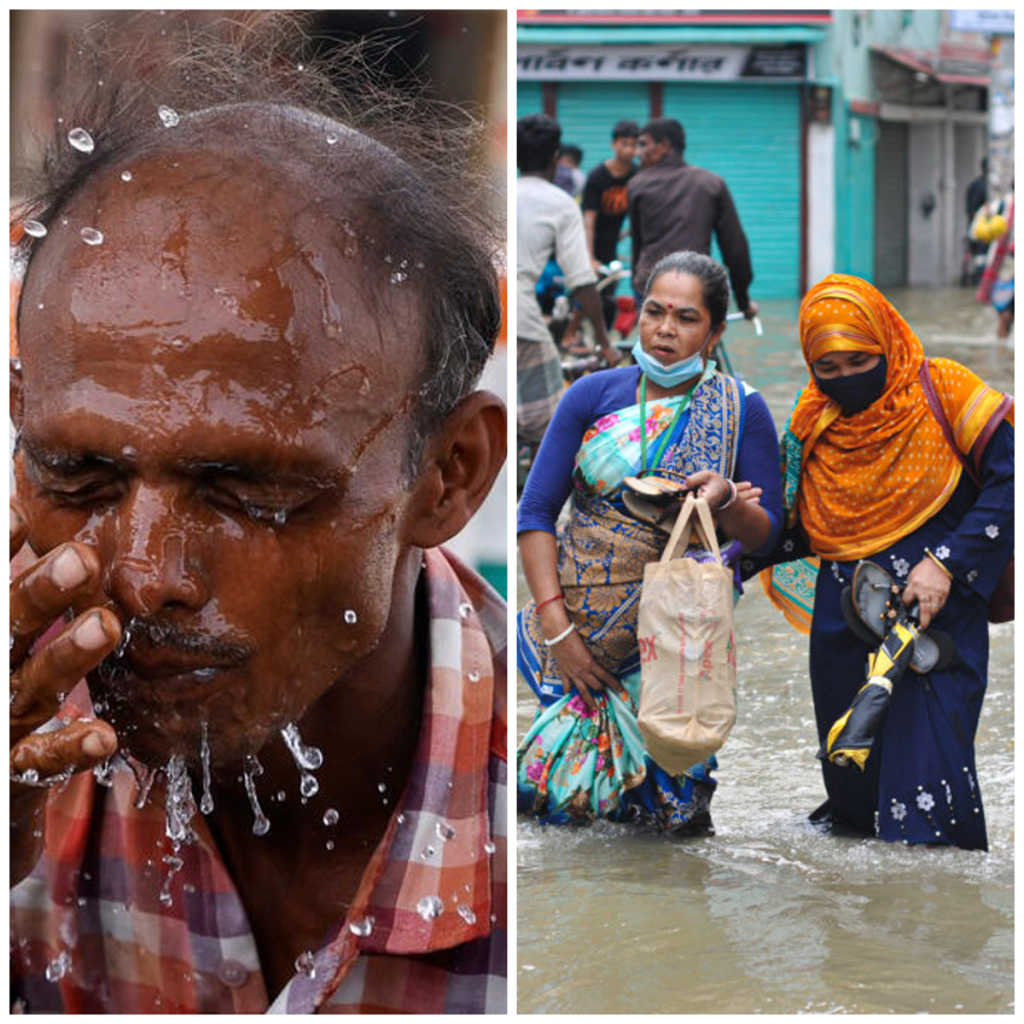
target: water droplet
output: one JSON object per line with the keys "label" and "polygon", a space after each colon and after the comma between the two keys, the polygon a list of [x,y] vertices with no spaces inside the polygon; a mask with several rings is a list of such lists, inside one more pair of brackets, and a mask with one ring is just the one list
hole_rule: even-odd
{"label": "water droplet", "polygon": [[93,152],[95,145],[94,139],[88,131],[83,128],[79,127],[70,130],[67,137],[70,144],[74,149],[87,154]]}
{"label": "water droplet", "polygon": [[442,914],[444,909],[442,900],[437,895],[432,895],[423,897],[417,904],[417,911],[424,920],[431,920],[436,918]]}
{"label": "water droplet", "polygon": [[180,118],[179,114],[175,110],[165,105],[158,106],[158,114],[161,121],[165,127],[173,127],[179,124]]}
{"label": "water droplet", "polygon": [[200,756],[202,771],[202,794],[200,804],[200,810],[206,816],[214,810],[214,804],[211,792],[210,761],[211,756],[208,740],[208,723],[204,720],[201,724],[201,733]]}
{"label": "water droplet", "polygon": [[338,142],[338,136],[333,133],[327,133],[326,140],[327,144],[333,146]]}
{"label": "water droplet", "polygon": [[472,611],[472,607],[467,601],[460,604],[458,609],[460,617],[464,619],[468,618]]}
{"label": "water droplet", "polygon": [[474,669],[468,673],[468,677],[469,681],[475,683],[479,681],[481,677],[480,671]]}
{"label": "water droplet", "polygon": [[447,841],[455,837],[456,833],[454,828],[444,822],[438,822],[435,829],[437,836],[444,841]]}
{"label": "water droplet", "polygon": [[349,609],[344,612],[344,621],[348,624],[355,624],[358,620],[357,614],[353,609]]}
{"label": "water droplet", "polygon": [[460,904],[457,909],[457,913],[465,920],[467,924],[471,925],[475,924],[477,919],[475,914],[471,907],[466,904]]}
{"label": "water droplet", "polygon": [[325,849],[330,852],[334,850],[335,844],[333,840],[328,840],[325,844]]}
{"label": "water droplet", "polygon": [[[16,373],[21,371],[22,364],[20,358],[16,357],[10,359],[10,367]],[[15,638],[12,634],[10,640],[10,649],[13,649]],[[13,702],[13,695],[12,700]]]}
{"label": "water droplet", "polygon": [[383,794],[386,790],[386,783],[380,782],[377,786],[378,792]]}
{"label": "water droplet", "polygon": [[65,950],[60,953],[56,959],[48,964],[45,970],[45,976],[48,982],[54,983],[66,977],[70,970],[71,966],[71,957],[68,951]]}
{"label": "water droplet", "polygon": [[255,779],[263,773],[263,769],[254,755],[248,754],[244,756],[243,767],[243,776],[244,784],[254,816],[254,821],[252,829],[254,835],[261,836],[267,834],[270,828],[270,823],[263,813],[258,800],[255,785]]}
{"label": "water droplet", "polygon": [[276,526],[284,526],[287,521],[287,511],[283,509],[278,509],[274,512],[273,519]]}
{"label": "water droplet", "polygon": [[102,232],[95,228],[89,227],[83,227],[80,232],[82,240],[88,245],[95,246],[102,244],[104,240],[104,236]]}
{"label": "water droplet", "polygon": [[93,767],[93,775],[99,785],[109,788],[113,785],[113,765],[112,760],[108,759]]}
{"label": "water droplet", "polygon": [[496,844],[490,841],[486,841],[484,845],[484,850],[486,854],[490,855],[494,855],[496,851]]}
{"label": "water droplet", "polygon": [[315,776],[309,773],[303,773],[300,778],[300,792],[303,797],[308,799],[315,795],[319,789],[319,784]]}
{"label": "water droplet", "polygon": [[427,860],[433,857],[435,853],[435,850],[433,846],[427,846],[425,850],[421,854],[421,859]]}
{"label": "water droplet", "polygon": [[41,238],[46,236],[47,232],[46,226],[37,220],[29,219],[24,222],[23,227],[26,234],[35,238]]}
{"label": "water droplet", "polygon": [[137,449],[131,446],[124,446],[121,451],[122,457],[129,461],[135,460],[138,456],[138,452]]}
{"label": "water droplet", "polygon": [[405,823],[406,819],[404,813],[399,813],[396,818],[397,824],[401,825]]}
{"label": "water droplet", "polygon": [[315,770],[321,767],[323,763],[323,755],[321,750],[314,746],[304,746],[296,724],[292,722],[286,724],[281,730],[280,734],[298,766],[303,769],[310,770]]}
{"label": "water droplet", "polygon": [[372,916],[369,916],[362,920],[350,922],[348,926],[350,931],[355,935],[363,937],[369,936],[372,933],[375,920]]}
{"label": "water droplet", "polygon": [[122,181],[126,182],[130,182],[133,177],[132,172],[128,170],[123,170],[120,176]]}
{"label": "water droplet", "polygon": [[315,977],[316,972],[314,952],[306,950],[295,959],[294,964],[296,972],[301,973],[311,979]]}
{"label": "water droplet", "polygon": [[332,826],[338,823],[339,819],[339,812],[334,808],[328,808],[325,812],[322,819],[325,826]]}
{"label": "water droplet", "polygon": [[408,276],[405,272],[400,271],[396,271],[391,274],[390,281],[391,284],[401,284],[406,280]]}
{"label": "water droplet", "polygon": [[297,66],[297,71],[301,72],[305,70],[305,66],[302,64],[300,62]]}
{"label": "water droplet", "polygon": [[189,824],[197,809],[192,792],[191,781],[183,755],[173,755],[166,766],[167,788],[165,800],[165,810],[166,814],[165,833],[173,842],[191,842],[194,838],[194,833]]}

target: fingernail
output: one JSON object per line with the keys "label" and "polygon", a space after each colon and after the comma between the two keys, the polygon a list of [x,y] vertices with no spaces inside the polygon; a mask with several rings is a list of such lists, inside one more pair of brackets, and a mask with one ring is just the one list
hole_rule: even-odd
{"label": "fingernail", "polygon": [[81,649],[94,650],[101,648],[109,642],[109,638],[103,626],[102,618],[99,613],[94,613],[75,628],[74,635],[74,641]]}
{"label": "fingernail", "polygon": [[98,732],[89,732],[84,736],[81,746],[82,752],[90,758],[99,758],[108,755],[108,745],[105,735]]}
{"label": "fingernail", "polygon": [[88,570],[76,550],[69,547],[59,554],[51,564],[50,575],[52,580],[62,589],[67,590],[84,582],[88,576]]}

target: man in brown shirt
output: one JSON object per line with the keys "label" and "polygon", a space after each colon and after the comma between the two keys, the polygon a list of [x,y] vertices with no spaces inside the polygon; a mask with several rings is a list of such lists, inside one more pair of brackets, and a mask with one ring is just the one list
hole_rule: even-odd
{"label": "man in brown shirt", "polygon": [[669,118],[659,118],[649,122],[641,131],[637,146],[642,168],[628,183],[628,215],[631,228],[634,265],[633,285],[636,292],[642,294],[649,273],[660,258],[674,251],[690,250],[710,255],[712,232],[716,236],[738,306],[749,320],[759,310],[748,294],[753,275],[748,243],[725,181],[715,173],[684,163],[685,132],[679,121]]}

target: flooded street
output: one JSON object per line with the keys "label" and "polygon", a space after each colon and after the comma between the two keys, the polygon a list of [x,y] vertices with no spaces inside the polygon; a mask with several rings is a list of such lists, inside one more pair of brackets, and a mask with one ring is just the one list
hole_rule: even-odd
{"label": "flooded street", "polygon": [[[823,835],[805,817],[824,800],[807,670],[807,640],[789,628],[753,580],[737,609],[739,664],[737,725],[720,755],[719,788],[712,803],[715,836],[678,842],[608,822],[579,829],[546,828],[520,818],[517,843],[518,1009],[520,1013],[1013,1013],[1014,771],[1013,624],[992,627],[989,686],[977,738],[978,769],[992,849],[987,853],[902,846]],[[920,335],[928,355],[955,358],[1001,389],[1013,391],[1013,344],[995,339],[995,314],[975,304],[971,290],[891,292],[888,296]],[[762,302],[763,338],[746,325],[731,325],[726,337],[731,366],[763,392],[781,429],[806,374],[796,341],[797,302]],[[518,686],[517,728],[522,737],[533,716],[535,702],[522,680]],[[529,596],[520,571],[519,605]]]}

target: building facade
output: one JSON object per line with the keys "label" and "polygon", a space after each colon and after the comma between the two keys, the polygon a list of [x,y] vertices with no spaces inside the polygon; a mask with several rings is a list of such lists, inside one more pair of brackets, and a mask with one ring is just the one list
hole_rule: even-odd
{"label": "building facade", "polygon": [[885,286],[951,284],[959,280],[966,227],[965,192],[989,146],[989,86],[994,24],[1012,29],[1012,16],[960,27],[952,11],[519,11],[517,30],[518,115],[544,111],[561,122],[564,142],[581,146],[586,170],[609,156],[610,131],[616,120],[672,116],[683,122],[687,137],[685,160],[720,174],[728,182],[750,242],[755,272],[755,298],[794,296],[831,271],[855,272]]}

